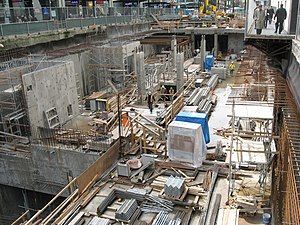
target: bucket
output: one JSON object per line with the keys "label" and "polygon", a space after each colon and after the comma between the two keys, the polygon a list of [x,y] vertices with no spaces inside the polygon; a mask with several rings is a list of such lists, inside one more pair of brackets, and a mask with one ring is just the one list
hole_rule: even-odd
{"label": "bucket", "polygon": [[271,221],[271,215],[268,213],[264,213],[262,217],[263,217],[263,223],[265,224],[269,224]]}

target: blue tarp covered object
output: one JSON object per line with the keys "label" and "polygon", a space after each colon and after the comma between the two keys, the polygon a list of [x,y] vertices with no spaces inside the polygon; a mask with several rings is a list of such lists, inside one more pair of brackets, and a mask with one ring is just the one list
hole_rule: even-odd
{"label": "blue tarp covered object", "polygon": [[180,121],[194,123],[201,124],[201,125],[203,132],[204,137],[206,144],[210,142],[210,137],[208,123],[208,115],[204,113],[188,112],[181,112],[175,117],[175,121]]}
{"label": "blue tarp covered object", "polygon": [[205,58],[205,69],[210,71],[212,67],[214,64],[214,56],[212,55],[207,55]]}

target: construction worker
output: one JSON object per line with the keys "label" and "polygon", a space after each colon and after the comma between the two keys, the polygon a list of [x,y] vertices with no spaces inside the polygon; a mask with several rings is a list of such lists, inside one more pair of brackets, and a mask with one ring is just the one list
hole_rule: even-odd
{"label": "construction worker", "polygon": [[173,87],[170,87],[169,92],[169,98],[172,102],[173,100],[173,96],[175,92],[174,91]]}
{"label": "construction worker", "polygon": [[229,66],[230,75],[232,76],[234,72],[235,68],[234,60],[233,62],[232,60]]}
{"label": "construction worker", "polygon": [[161,87],[161,98],[164,102],[166,99],[167,90],[163,84]]}
{"label": "construction worker", "polygon": [[223,52],[219,51],[217,56],[217,60],[222,60],[222,56],[223,58],[222,54],[222,53]]}
{"label": "construction worker", "polygon": [[154,97],[150,91],[147,96],[147,101],[148,107],[150,110],[151,115],[153,110]]}

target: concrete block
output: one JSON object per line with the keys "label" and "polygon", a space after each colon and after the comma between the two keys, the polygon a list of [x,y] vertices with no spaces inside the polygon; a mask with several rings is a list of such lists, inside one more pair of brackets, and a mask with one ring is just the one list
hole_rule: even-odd
{"label": "concrete block", "polygon": [[120,163],[118,163],[117,166],[117,170],[118,176],[124,176],[129,177],[131,172],[130,169],[130,167],[125,163],[126,164]]}
{"label": "concrete block", "polygon": [[143,165],[145,165],[151,162],[154,162],[157,157],[157,155],[151,154],[142,154],[141,157],[141,161]]}

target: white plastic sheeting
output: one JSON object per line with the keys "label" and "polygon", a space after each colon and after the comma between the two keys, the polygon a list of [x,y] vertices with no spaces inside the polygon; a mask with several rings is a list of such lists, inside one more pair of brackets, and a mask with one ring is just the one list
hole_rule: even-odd
{"label": "white plastic sheeting", "polygon": [[167,142],[168,152],[170,160],[188,163],[195,167],[201,166],[203,161],[206,157],[207,150],[203,134],[202,129],[200,124],[191,123],[178,121],[174,121],[169,124],[168,131]]}

